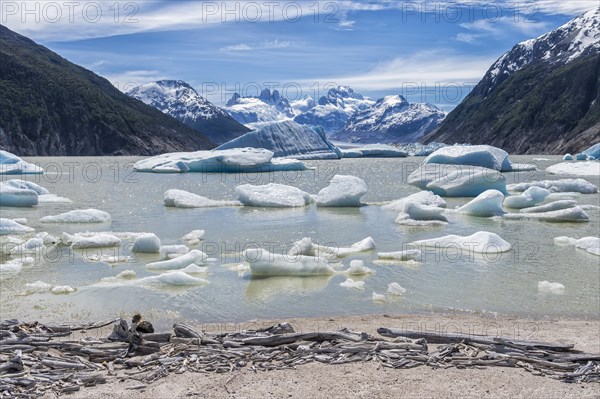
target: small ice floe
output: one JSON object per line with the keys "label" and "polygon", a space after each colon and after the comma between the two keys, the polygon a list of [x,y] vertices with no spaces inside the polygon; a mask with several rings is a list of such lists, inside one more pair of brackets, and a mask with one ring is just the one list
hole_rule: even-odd
{"label": "small ice floe", "polygon": [[410,195],[404,198],[399,199],[382,206],[382,210],[383,209],[399,212],[403,212],[405,204],[414,203],[420,204],[422,205],[433,206],[441,208],[446,208],[446,201],[439,196],[430,191],[420,191],[420,192]]}
{"label": "small ice floe", "polygon": [[548,222],[589,222],[589,216],[580,206],[574,206],[574,207],[552,211],[538,213],[530,212],[516,213],[507,213],[504,217],[505,219],[518,220],[538,220]]}
{"label": "small ice floe", "polygon": [[136,279],[137,275],[135,271],[133,270],[125,270],[114,276],[106,277],[101,279],[101,283],[114,283],[119,282],[125,280],[132,280]]}
{"label": "small ice floe", "polygon": [[180,270],[166,272],[156,276],[151,276],[132,281],[136,285],[158,285],[181,286],[193,286],[209,284],[208,280],[200,278],[194,277]]}
{"label": "small ice floe", "polygon": [[61,197],[55,194],[47,194],[43,195],[39,195],[38,198],[38,203],[71,203],[74,202],[70,199],[65,197]]}
{"label": "small ice floe", "polygon": [[597,159],[592,161],[576,162],[565,162],[550,166],[545,171],[551,174],[562,175],[585,176],[600,176],[600,163]]}
{"label": "small ice floe", "polygon": [[445,197],[475,197],[487,190],[494,189],[506,194],[506,177],[501,173],[496,170],[477,166],[457,165],[426,164],[421,166],[408,176],[407,182],[424,190],[432,191],[434,194]]}
{"label": "small ice floe", "polygon": [[553,193],[564,192],[575,192],[583,194],[592,194],[598,192],[598,187],[595,185],[583,179],[570,179],[550,180],[526,182],[522,183],[508,185],[507,188],[510,191],[517,191],[522,192],[534,186],[546,189]]}
{"label": "small ice floe", "polygon": [[408,156],[408,152],[404,151],[397,147],[385,144],[371,144],[361,147],[354,148],[348,149],[341,149],[342,158],[355,158],[362,157],[385,158],[403,158]]}
{"label": "small ice floe", "polygon": [[456,210],[458,211],[456,212],[468,215],[482,217],[489,217],[502,215],[506,213],[503,208],[503,202],[505,198],[504,194],[497,190],[486,190],[471,201]]}
{"label": "small ice floe", "polygon": [[42,217],[39,221],[42,223],[107,223],[111,221],[110,215],[106,212],[94,209],[87,209],[85,210],[74,210],[57,215]]}
{"label": "small ice floe", "polygon": [[388,285],[387,293],[391,295],[400,296],[405,294],[406,293],[406,289],[399,284],[395,282],[393,282]]}
{"label": "small ice floe", "polygon": [[528,208],[520,209],[520,213],[538,213],[547,212],[565,209],[572,208],[577,205],[577,201],[573,200],[560,200],[552,202],[542,205]]}
{"label": "small ice floe", "polygon": [[4,150],[0,150],[0,175],[34,174],[40,174],[44,173],[44,169],[36,165],[27,162],[22,159],[14,154]]}
{"label": "small ice floe", "polygon": [[406,203],[402,211],[395,220],[395,223],[402,225],[417,226],[444,225],[448,223],[447,218],[443,215],[444,209],[439,207],[417,204],[419,203]]}
{"label": "small ice floe", "polygon": [[305,237],[300,240],[292,244],[288,251],[288,255],[292,256],[296,256],[300,255],[309,256],[314,255],[314,247],[312,241],[312,239],[308,237]]}
{"label": "small ice floe", "polygon": [[182,237],[183,241],[187,243],[189,245],[196,245],[200,243],[203,239],[205,234],[205,230],[194,230],[189,233],[188,233]]}
{"label": "small ice floe", "polygon": [[11,249],[10,252],[12,255],[21,254],[21,255],[26,254],[36,253],[44,248],[44,240],[38,237],[34,237],[19,245]]}
{"label": "small ice floe", "polygon": [[263,207],[302,207],[307,205],[313,201],[313,197],[309,194],[295,187],[279,184],[271,183],[266,185],[258,186],[248,184],[239,186],[235,188],[239,200],[244,206]]}
{"label": "small ice floe", "polygon": [[172,259],[147,264],[146,267],[150,270],[177,270],[182,269],[192,264],[206,264],[207,255],[205,253],[198,250],[193,250],[185,254]]}
{"label": "small ice floe", "polygon": [[488,254],[505,252],[511,250],[511,245],[496,234],[484,231],[480,231],[469,236],[449,235],[437,238],[424,240],[415,241],[411,245],[416,246],[420,246],[428,248],[449,249],[458,249],[467,252],[484,253]]}
{"label": "small ice floe", "polygon": [[118,256],[102,254],[92,254],[90,255],[84,255],[83,257],[84,261],[91,263],[106,263],[110,264],[123,263],[129,262],[131,258],[130,256]]}
{"label": "small ice floe", "polygon": [[513,167],[509,158],[509,154],[503,150],[492,146],[486,145],[463,146],[458,145],[440,148],[424,159],[424,164],[438,164],[461,165],[477,166],[504,172],[513,171]]}
{"label": "small ice floe", "polygon": [[151,233],[146,233],[141,235],[136,238],[131,252],[144,253],[159,253],[161,249],[161,242],[159,238],[155,234]]}
{"label": "small ice floe", "polygon": [[326,259],[314,256],[296,256],[292,257],[285,255],[273,254],[263,249],[253,249],[246,249],[243,254],[244,260],[250,264],[250,268],[253,276],[306,276],[327,275],[334,274],[335,270],[329,264]]}
{"label": "small ice floe", "polygon": [[411,249],[407,250],[392,252],[383,252],[377,253],[378,258],[384,260],[408,261],[420,259],[421,255],[421,251],[416,249]]}
{"label": "small ice floe", "polygon": [[172,189],[165,192],[164,197],[164,205],[168,207],[187,208],[201,208],[218,207],[239,206],[243,205],[238,201],[214,200],[196,194],[181,190],[176,189]]}
{"label": "small ice floe", "polygon": [[600,238],[591,236],[578,239],[564,236],[554,238],[554,243],[557,245],[573,245],[577,248],[582,249],[596,256],[600,256]]}
{"label": "small ice floe", "polygon": [[61,295],[70,294],[75,292],[75,289],[67,285],[62,285],[64,286],[55,286],[49,291],[53,294],[57,295]]}
{"label": "small ice floe", "polygon": [[372,295],[372,301],[376,303],[381,303],[386,302],[386,296],[382,294],[379,294],[375,292],[373,292]]}
{"label": "small ice floe", "polygon": [[[23,259],[10,259],[0,264],[0,274],[16,274],[21,271],[24,264]],[[25,258],[24,260],[33,262],[33,258]]]}
{"label": "small ice floe", "polygon": [[507,197],[504,201],[504,205],[509,208],[520,209],[534,206],[542,202],[550,195],[550,191],[536,186],[532,186],[527,189],[520,195],[515,195]]}
{"label": "small ice floe", "polygon": [[355,281],[350,278],[347,278],[344,282],[340,283],[340,286],[347,288],[351,288],[355,289],[364,290],[364,286],[365,282],[363,281]]}
{"label": "small ice floe", "polygon": [[37,281],[33,283],[29,283],[25,284],[26,292],[29,293],[44,293],[48,292],[54,287],[50,284],[46,283],[42,281]]}
{"label": "small ice floe", "polygon": [[557,282],[541,281],[539,282],[538,283],[538,291],[544,293],[548,293],[560,295],[564,294],[565,290],[565,289],[564,285]]}
{"label": "small ice floe", "polygon": [[564,155],[562,159],[565,161],[570,161],[574,160],[573,156],[570,154],[568,153]]}
{"label": "small ice floe", "polygon": [[13,220],[4,218],[0,218],[0,235],[17,234],[22,234],[29,233],[34,231],[34,229],[30,227],[22,225]]}
{"label": "small ice floe", "polygon": [[182,272],[193,275],[196,274],[206,274],[208,271],[208,267],[201,267],[195,264],[189,264],[191,265],[179,270]]}
{"label": "small ice floe", "polygon": [[312,244],[313,250],[314,252],[318,251],[324,255],[328,257],[333,256],[340,258],[351,254],[368,251],[374,249],[376,246],[374,240],[370,237],[366,238],[353,244],[349,247],[324,246],[316,244]]}
{"label": "small ice floe", "polygon": [[373,270],[365,266],[363,261],[361,260],[352,260],[348,269],[343,272],[349,275],[363,275],[372,274]]}
{"label": "small ice floe", "polygon": [[30,207],[38,204],[40,195],[49,193],[48,190],[32,182],[16,179],[15,179],[0,183],[0,206],[25,207]]}
{"label": "small ice floe", "polygon": [[111,247],[120,245],[123,241],[121,239],[112,234],[103,232],[83,232],[73,234],[63,233],[61,240],[63,244],[68,245],[73,249],[94,248]]}
{"label": "small ice floe", "polygon": [[363,205],[361,198],[368,193],[368,189],[366,183],[361,179],[355,176],[335,175],[328,186],[319,191],[317,198],[317,206],[324,207],[359,207]]}
{"label": "small ice floe", "polygon": [[163,259],[173,259],[186,254],[191,250],[185,245],[162,245],[160,252]]}
{"label": "small ice floe", "polygon": [[533,158],[533,161],[541,162],[542,161],[550,161],[550,159],[546,158]]}

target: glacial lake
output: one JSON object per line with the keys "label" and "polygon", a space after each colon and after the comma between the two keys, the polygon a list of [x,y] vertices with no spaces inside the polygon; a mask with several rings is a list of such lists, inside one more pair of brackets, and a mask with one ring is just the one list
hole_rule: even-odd
{"label": "glacial lake", "polygon": [[[509,314],[521,317],[539,317],[598,318],[600,306],[600,258],[572,246],[558,246],[552,241],[559,236],[579,237],[600,235],[599,209],[588,210],[590,223],[553,223],[472,217],[446,212],[449,224],[442,227],[408,227],[395,224],[396,213],[381,208],[380,203],[397,199],[419,191],[406,183],[406,178],[424,158],[384,159],[346,159],[338,161],[305,161],[314,170],[257,174],[170,174],[134,173],[132,167],[137,157],[61,158],[26,158],[45,168],[48,174],[25,178],[47,188],[51,193],[72,199],[74,203],[44,203],[32,208],[0,208],[3,218],[27,218],[29,226],[59,237],[64,233],[87,231],[152,232],[159,236],[163,245],[182,244],[182,236],[198,228],[206,231],[204,242],[192,248],[202,249],[217,262],[208,263],[207,285],[190,287],[99,285],[100,280],[133,269],[139,278],[153,275],[144,265],[159,260],[160,255],[136,254],[126,263],[111,264],[85,261],[84,255],[96,254],[130,256],[131,241],[118,248],[70,251],[67,246],[37,257],[34,265],[25,265],[19,274],[3,276],[0,282],[1,318],[63,322],[100,320],[139,311],[158,325],[168,325],[177,319],[201,322],[235,322],[261,318],[273,318],[456,311]],[[370,191],[363,200],[371,205],[358,208],[315,208],[285,209],[241,207],[190,209],[167,208],[163,204],[163,193],[169,189],[182,189],[214,199],[235,199],[235,186],[242,184],[264,184],[272,182],[291,185],[314,194],[327,185],[334,174],[349,174],[365,179]],[[345,269],[352,259],[361,259],[375,274],[351,278],[365,281],[364,291],[339,286],[348,276],[252,278],[249,272],[241,273],[230,268],[242,262],[241,251],[246,248],[263,247],[282,254],[290,243],[309,236],[315,242],[346,247],[369,236],[374,239],[378,249],[342,258]],[[513,245],[512,251],[486,257],[461,255],[454,251],[427,254],[422,261],[375,265],[376,253],[403,250],[411,241],[453,234],[468,235],[481,230],[495,233]],[[42,224],[37,221],[44,216],[89,207],[109,212],[113,222],[105,224]],[[539,171],[505,173],[508,183],[569,177],[547,175],[543,169],[562,160],[556,156],[510,156],[513,162],[537,164]],[[67,295],[28,292],[25,285],[39,280],[54,285],[68,285],[77,291]],[[384,294],[390,282],[396,282],[408,290],[404,295],[381,303],[373,303],[372,292]],[[538,292],[537,283],[543,280],[562,283],[566,288],[563,295]],[[600,205],[600,194],[581,195],[576,198],[580,204]],[[470,201],[466,198],[446,198],[449,209]],[[598,178],[584,178],[599,186]],[[2,180],[19,177],[3,175]],[[541,157],[549,161],[533,161]]]}

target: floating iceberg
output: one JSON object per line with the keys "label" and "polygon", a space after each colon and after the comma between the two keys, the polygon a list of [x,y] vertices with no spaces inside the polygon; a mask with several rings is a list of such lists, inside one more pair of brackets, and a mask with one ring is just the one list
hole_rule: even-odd
{"label": "floating iceberg", "polygon": [[61,240],[63,244],[70,245],[72,249],[94,248],[111,247],[120,245],[123,241],[121,239],[112,234],[104,232],[88,232],[86,233],[77,233],[73,234],[63,233]]}
{"label": "floating iceberg", "polygon": [[370,236],[358,242],[353,244],[349,247],[324,246],[316,244],[312,244],[313,251],[317,250],[329,256],[342,257],[347,256],[351,254],[368,251],[375,248],[375,242]]}
{"label": "floating iceberg", "polygon": [[194,277],[182,271],[177,270],[177,271],[168,272],[155,276],[146,277],[133,281],[137,285],[160,285],[183,286],[205,285],[210,283],[206,280],[201,278]]}
{"label": "floating iceberg", "polygon": [[182,240],[186,242],[187,244],[191,245],[195,245],[199,243],[204,238],[205,232],[204,230],[194,230],[182,237]]}
{"label": "floating iceberg", "polygon": [[565,209],[576,207],[577,201],[573,200],[558,200],[550,203],[534,207],[526,208],[520,210],[521,213],[538,213],[547,212]]}
{"label": "floating iceberg", "polygon": [[253,172],[269,172],[281,170],[286,171],[299,171],[306,170],[306,165],[302,162],[291,159],[273,159],[274,153],[266,149],[248,148],[223,150],[202,151],[187,153],[172,153],[164,154],[136,162],[134,169],[140,172],[175,173],[195,172],[200,173],[230,173]]}
{"label": "floating iceberg", "polygon": [[300,240],[292,244],[290,249],[288,251],[288,255],[293,256],[303,255],[306,256],[314,255],[314,249],[312,241],[310,237],[305,237]]}
{"label": "floating iceberg", "polygon": [[395,282],[393,282],[388,285],[387,293],[391,295],[400,296],[406,293],[406,289]]}
{"label": "floating iceberg", "polygon": [[384,209],[398,212],[402,212],[406,204],[411,203],[415,203],[423,205],[432,206],[443,208],[447,207],[446,206],[446,202],[439,196],[429,191],[421,191],[416,193],[400,199],[391,202],[381,207]]}
{"label": "floating iceberg", "polygon": [[242,204],[238,201],[234,201],[212,200],[199,195],[176,189],[172,189],[165,192],[164,197],[164,205],[168,207],[189,208],[219,207],[236,206],[241,206]]}
{"label": "floating iceberg", "polygon": [[9,152],[0,149],[0,175],[28,174],[40,174],[44,173],[44,169],[36,165],[28,163],[19,157]]}
{"label": "floating iceberg", "polygon": [[253,276],[305,276],[328,275],[335,273],[334,269],[329,265],[325,259],[313,256],[298,256],[292,257],[285,255],[273,254],[263,249],[246,249],[243,254],[245,261],[250,264],[251,271]]}
{"label": "floating iceberg", "polygon": [[205,253],[198,250],[193,250],[185,254],[172,259],[147,264],[146,267],[151,270],[175,270],[182,269],[192,264],[206,264],[207,255]]}
{"label": "floating iceberg", "polygon": [[538,283],[538,290],[539,292],[556,294],[560,295],[564,293],[565,289],[564,285],[561,284],[557,282],[541,281],[539,282]]}
{"label": "floating iceberg", "polygon": [[430,155],[424,160],[424,164],[441,164],[462,165],[477,166],[498,171],[512,171],[513,169],[507,152],[498,148],[487,145],[478,145],[474,146],[454,146],[444,147],[437,150]]}
{"label": "floating iceberg", "polygon": [[239,201],[246,206],[263,207],[302,207],[307,205],[313,201],[313,197],[309,194],[295,187],[279,184],[271,183],[263,186],[256,186],[248,184],[236,187],[236,191]]}
{"label": "floating iceberg", "polygon": [[55,286],[49,291],[53,294],[58,295],[70,294],[76,291],[75,290],[75,289],[67,285],[63,285],[65,286]]}
{"label": "floating iceberg", "polygon": [[351,278],[347,278],[344,282],[340,283],[340,286],[347,288],[352,288],[356,289],[363,290],[365,282],[363,281],[355,281]]}
{"label": "floating iceberg", "polygon": [[164,245],[162,246],[161,247],[161,251],[160,251],[163,258],[168,259],[176,258],[176,257],[187,254],[190,250],[186,245]]}
{"label": "floating iceberg", "polygon": [[496,234],[484,231],[480,231],[469,236],[450,235],[437,238],[417,241],[413,242],[411,245],[431,248],[446,249],[459,249],[466,252],[484,253],[488,254],[505,252],[511,250],[511,245]]}
{"label": "floating iceberg", "polygon": [[504,175],[496,170],[474,166],[449,165],[437,164],[427,164],[421,166],[408,176],[408,183],[424,190],[428,190],[438,195],[448,197],[475,197],[487,190],[494,189],[507,194],[506,187],[506,179]]}
{"label": "floating iceberg", "polygon": [[584,237],[579,239],[563,236],[554,239],[554,243],[558,245],[573,245],[577,248],[582,249],[588,252],[597,256],[600,256],[600,238],[596,237]]}
{"label": "floating iceberg", "polygon": [[75,210],[64,213],[58,215],[42,217],[39,221],[41,223],[107,223],[111,221],[111,217],[108,213],[94,209],[88,209],[84,210]]}
{"label": "floating iceberg", "polygon": [[423,205],[416,203],[407,203],[402,211],[395,220],[395,223],[403,225],[419,226],[447,224],[448,222],[447,218],[443,215],[444,209],[439,207]]}
{"label": "floating iceberg", "polygon": [[600,159],[600,143],[598,143],[588,148],[581,153],[585,155],[589,158],[590,156],[594,159]]}
{"label": "floating iceberg", "polygon": [[28,207],[33,206],[38,204],[38,194],[33,190],[25,188],[18,188],[8,184],[4,183],[0,183],[0,206],[23,207]]}
{"label": "floating iceberg", "polygon": [[587,176],[600,176],[600,162],[596,160],[592,161],[576,162],[565,162],[550,166],[546,168],[546,172],[553,174],[564,175]]}
{"label": "floating iceberg", "polygon": [[505,198],[504,194],[497,190],[486,190],[470,202],[457,209],[457,212],[473,216],[484,217],[489,217],[501,215],[505,213],[502,206]]}
{"label": "floating iceberg", "polygon": [[377,253],[378,259],[389,260],[406,261],[419,259],[421,256],[421,251],[416,249],[409,250],[400,251],[392,252],[383,252]]}
{"label": "floating iceberg", "polygon": [[155,234],[151,233],[146,233],[141,235],[136,238],[131,252],[146,253],[159,253],[161,248],[161,242],[159,238]]}
{"label": "floating iceberg", "polygon": [[189,274],[206,274],[208,271],[208,267],[201,267],[195,264],[192,264],[178,271],[180,271]]}
{"label": "floating iceberg", "polygon": [[12,220],[4,218],[0,218],[0,235],[17,234],[22,234],[32,232],[35,230],[27,226],[24,226]]}
{"label": "floating iceberg", "polygon": [[575,206],[575,207],[553,211],[538,213],[525,212],[523,213],[509,213],[503,216],[507,219],[518,220],[537,220],[549,222],[589,222],[589,216],[580,206]]}
{"label": "floating iceberg", "polygon": [[350,263],[350,267],[346,270],[344,272],[349,275],[361,275],[372,274],[373,272],[372,270],[365,266],[363,261],[361,260],[352,260]]}
{"label": "floating iceberg", "polygon": [[38,195],[38,203],[71,203],[74,202],[70,199],[65,197],[61,197],[55,194],[46,194],[42,195]]}
{"label": "floating iceberg", "polygon": [[515,195],[507,197],[504,201],[504,205],[509,208],[520,209],[534,206],[542,202],[550,195],[550,191],[536,186],[532,186],[526,190],[520,195]]}
{"label": "floating iceberg", "polygon": [[21,255],[35,253],[43,249],[44,247],[44,240],[38,237],[34,237],[19,245],[14,247],[10,251],[11,255],[17,255],[17,254]]}
{"label": "floating iceberg", "polygon": [[386,296],[375,292],[373,292],[372,295],[372,301],[377,303],[381,303],[386,302]]}
{"label": "floating iceberg", "polygon": [[44,282],[42,281],[37,281],[33,283],[26,283],[25,286],[28,292],[31,293],[42,293],[50,291],[52,287],[52,285]]}
{"label": "floating iceberg", "polygon": [[397,147],[385,144],[370,144],[362,147],[353,148],[349,149],[341,149],[343,159],[344,158],[370,157],[375,158],[391,158],[407,157],[408,153]]}
{"label": "floating iceberg", "polygon": [[563,156],[563,160],[566,161],[570,161],[574,160],[573,156],[570,154],[566,154]]}
{"label": "floating iceberg", "polygon": [[361,179],[355,176],[335,175],[330,182],[329,186],[320,190],[317,196],[317,206],[324,207],[358,207],[363,205],[361,199],[368,191],[366,183]]}
{"label": "floating iceberg", "polygon": [[507,185],[507,189],[510,191],[515,191],[522,192],[534,186],[546,189],[553,193],[562,192],[575,192],[583,194],[592,194],[598,192],[598,187],[595,185],[583,179],[563,179],[559,180],[550,180],[527,182],[515,184]]}

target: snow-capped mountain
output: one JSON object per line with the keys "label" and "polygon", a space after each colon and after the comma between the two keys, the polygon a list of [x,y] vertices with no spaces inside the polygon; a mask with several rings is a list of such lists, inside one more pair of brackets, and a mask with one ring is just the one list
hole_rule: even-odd
{"label": "snow-capped mountain", "polygon": [[[374,101],[359,94],[349,87],[345,86],[338,86],[340,87],[330,89],[327,95],[320,98],[318,102],[311,107],[307,106],[302,108],[297,108],[301,112],[293,119],[297,123],[322,127],[327,133],[331,134],[337,132],[342,129],[350,117],[359,111],[366,110],[374,104]],[[297,102],[293,104],[305,105],[303,102]]]}
{"label": "snow-capped mountain", "polygon": [[135,87],[127,92],[128,95],[156,108],[182,122],[207,136],[214,142],[218,144],[224,143],[249,131],[249,129],[237,122],[224,111],[199,95],[195,89],[184,81],[168,80],[163,80]]}
{"label": "snow-capped mountain", "polygon": [[253,128],[259,127],[266,124],[290,119],[294,116],[294,112],[288,100],[280,95],[279,91],[275,90],[272,92],[268,89],[264,89],[258,97],[242,97],[239,93],[235,93],[232,97],[226,104],[225,111],[238,122]]}
{"label": "snow-capped mountain", "polygon": [[600,8],[595,8],[577,17],[560,27],[537,38],[517,44],[494,63],[479,83],[457,108],[450,113],[438,129],[425,138],[425,142],[433,141],[450,143],[463,142],[494,145],[513,153],[555,153],[559,154],[580,152],[592,143],[600,141]]}
{"label": "snow-capped mountain", "polygon": [[423,103],[409,103],[402,95],[385,96],[369,108],[357,112],[350,118],[341,131],[333,135],[334,139],[342,141],[366,143],[411,143],[415,142],[436,127],[445,118],[446,113],[431,104]]}

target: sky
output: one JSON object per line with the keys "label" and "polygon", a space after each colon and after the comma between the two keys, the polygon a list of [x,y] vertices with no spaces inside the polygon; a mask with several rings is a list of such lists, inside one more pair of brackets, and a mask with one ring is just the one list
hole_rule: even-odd
{"label": "sky", "polygon": [[331,86],[348,85],[361,94],[377,99],[386,95],[403,94],[410,102],[430,102],[446,110],[454,108],[483,76],[493,62],[517,43],[540,35],[556,28],[589,9],[600,6],[600,0],[521,0],[517,2],[461,0],[447,1],[393,1],[389,0],[339,1],[238,0],[228,1],[90,1],[19,1],[1,0],[0,5],[0,23],[51,49],[71,61],[102,75],[123,91],[140,84],[163,79],[183,80],[195,87],[199,93],[218,105],[223,105],[235,92],[255,96],[260,88],[277,89],[291,100],[325,95]]}

